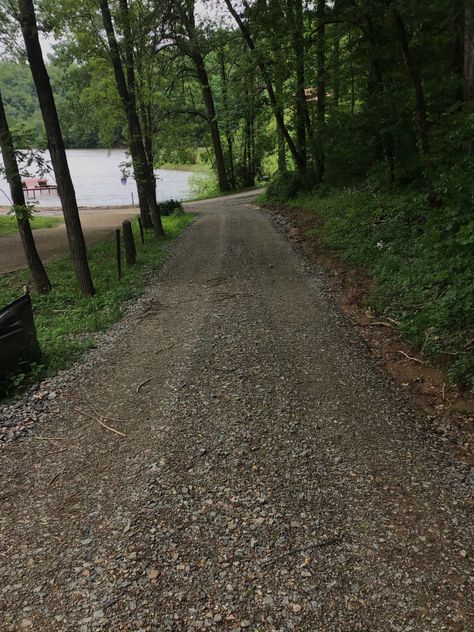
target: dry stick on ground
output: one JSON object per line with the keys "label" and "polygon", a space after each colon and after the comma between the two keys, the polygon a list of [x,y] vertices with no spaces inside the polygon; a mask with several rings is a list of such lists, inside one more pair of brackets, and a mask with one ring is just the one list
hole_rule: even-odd
{"label": "dry stick on ground", "polygon": [[404,356],[408,359],[416,362],[422,364],[424,364],[425,363],[421,360],[417,358],[410,356],[403,351],[399,350],[398,353],[403,355]]}
{"label": "dry stick on ground", "polygon": [[140,389],[147,384],[154,378],[150,377],[139,384],[136,389],[136,392],[139,393]]}
{"label": "dry stick on ground", "polygon": [[382,326],[392,328],[396,327],[394,326],[396,325],[382,321],[375,321],[370,323],[371,326]]}
{"label": "dry stick on ground", "polygon": [[66,469],[66,467],[64,467],[64,468],[55,474],[48,484],[46,490],[49,490],[50,487],[58,477],[62,475]]}
{"label": "dry stick on ground", "polygon": [[304,546],[293,548],[281,555],[273,558],[266,562],[264,566],[268,566],[268,569],[264,571],[266,575],[266,573],[270,572],[273,564],[289,556],[296,554],[301,553],[326,546],[342,542],[342,537],[337,537]]}
{"label": "dry stick on ground", "polygon": [[91,409],[96,416],[97,417],[99,417],[104,420],[113,422],[118,423],[124,423],[124,420],[120,419],[112,418],[98,411],[91,402],[84,391],[82,391],[82,397],[84,398]]}
{"label": "dry stick on ground", "polygon": [[126,437],[126,434],[104,423],[102,420],[104,417],[101,418],[96,412],[95,416],[87,412],[77,408],[75,410],[80,414],[84,416],[88,417],[98,422],[101,426],[110,431],[120,436],[125,437]]}

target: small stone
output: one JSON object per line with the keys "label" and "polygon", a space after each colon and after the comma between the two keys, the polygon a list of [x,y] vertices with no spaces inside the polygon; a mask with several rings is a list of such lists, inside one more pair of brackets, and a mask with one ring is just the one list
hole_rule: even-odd
{"label": "small stone", "polygon": [[154,580],[158,577],[159,573],[160,572],[156,569],[148,569],[147,572],[148,579],[153,580]]}
{"label": "small stone", "polygon": [[292,609],[294,613],[300,613],[302,609],[302,606],[299,604],[294,603],[293,605],[292,603]]}

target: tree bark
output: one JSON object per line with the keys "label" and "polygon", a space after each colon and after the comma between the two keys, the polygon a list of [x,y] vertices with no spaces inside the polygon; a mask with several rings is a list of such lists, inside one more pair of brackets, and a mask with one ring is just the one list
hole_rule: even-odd
{"label": "tree bark", "polygon": [[428,188],[428,202],[433,207],[439,206],[440,202],[434,188],[434,182],[433,165],[429,156],[429,126],[427,112],[426,103],[422,81],[410,47],[408,36],[404,20],[395,7],[392,10],[398,37],[400,42],[407,71],[413,86],[415,94],[415,109],[417,114],[421,151],[421,158],[425,173],[425,177]]}
{"label": "tree bark", "polygon": [[318,125],[317,127],[318,145],[318,175],[320,180],[322,180],[325,172],[325,157],[324,146],[325,124],[326,100],[326,37],[325,28],[326,0],[318,0],[316,12],[318,22],[317,37],[317,118]]}
{"label": "tree bark", "polygon": [[[285,124],[284,119],[280,110],[278,104],[268,70],[264,60],[261,55],[257,55],[257,63],[262,75],[269,98],[270,104],[278,127],[287,144],[296,166],[300,172],[305,173],[305,164]],[[225,0],[226,6],[236,22],[250,51],[256,51],[256,47],[249,30],[236,10],[230,0]]]}
{"label": "tree bark", "polygon": [[295,104],[295,124],[297,146],[305,172],[307,165],[306,126],[306,122],[308,118],[306,97],[305,90],[305,56],[304,35],[303,4],[302,0],[289,0],[288,5],[289,14],[292,25],[292,40],[294,52],[296,85]]}
{"label": "tree bark", "polygon": [[46,271],[37,250],[28,216],[26,214],[26,204],[19,171],[12,139],[5,113],[2,96],[0,92],[0,145],[2,153],[6,178],[10,188],[13,205],[17,207],[25,207],[25,213],[16,214],[21,239],[26,261],[32,277],[34,285],[37,291],[42,294],[48,293],[51,289],[51,284]]}
{"label": "tree bark", "polygon": [[29,63],[36,89],[47,136],[49,149],[58,187],[58,193],[61,201],[65,222],[71,256],[78,284],[82,293],[87,296],[92,296],[95,292],[88,264],[86,247],[81,225],[74,188],[70,174],[62,135],[53,94],[48,74],[44,62],[38,35],[36,17],[32,0],[19,0],[19,19]]}
{"label": "tree bark", "polygon": [[118,45],[107,0],[100,0],[100,7],[103,23],[107,38],[118,93],[122,102],[128,126],[130,149],[138,191],[145,195],[152,220],[155,234],[159,237],[165,235],[160,213],[156,200],[156,192],[154,183],[150,176],[150,171],[143,143],[142,131],[136,105],[135,91],[135,82],[130,37],[128,18],[128,6],[126,0],[120,0],[124,29],[125,49],[126,69],[128,80],[128,86],[125,75]]}
{"label": "tree bark", "polygon": [[216,169],[218,178],[219,188],[222,192],[229,191],[230,187],[227,175],[219,128],[215,108],[213,96],[207,72],[202,54],[193,44],[189,54],[195,66],[197,78],[201,86],[204,104],[206,109],[208,123],[211,135],[216,164]]}
{"label": "tree bark", "polygon": [[465,0],[465,14],[464,37],[464,102],[471,106],[474,101],[474,0]]}
{"label": "tree bark", "polygon": [[227,75],[225,63],[225,52],[223,46],[219,52],[219,60],[223,102],[225,121],[224,128],[227,146],[228,162],[228,175],[229,183],[232,189],[236,189],[235,171],[233,149],[233,140],[229,122],[228,88],[227,83]]}

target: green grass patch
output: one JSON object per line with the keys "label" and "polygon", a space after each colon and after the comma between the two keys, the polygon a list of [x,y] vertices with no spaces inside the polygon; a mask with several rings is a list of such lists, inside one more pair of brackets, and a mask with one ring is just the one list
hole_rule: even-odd
{"label": "green grass patch", "polygon": [[368,190],[347,189],[321,190],[304,193],[286,202],[286,206],[305,209],[315,213],[322,220],[315,229],[322,246],[335,253],[345,262],[367,273],[375,282],[375,290],[369,299],[369,306],[379,315],[389,316],[399,322],[400,333],[424,356],[448,371],[453,381],[468,389],[474,389],[474,222],[471,209],[458,207],[428,208],[425,193],[387,191],[375,193]]}
{"label": "green grass patch", "polygon": [[[53,228],[63,223],[62,217],[43,216],[43,217],[35,215],[30,220],[31,226],[33,230],[43,228]],[[18,226],[16,218],[14,215],[0,215],[0,236],[10,235],[18,232]]]}
{"label": "green grass patch", "polygon": [[[84,298],[78,292],[72,266],[69,258],[48,264],[47,268],[53,287],[52,293],[40,295],[32,290],[31,294],[39,342],[43,352],[41,366],[33,368],[33,373],[18,374],[3,383],[3,395],[10,395],[31,382],[31,378],[37,379],[52,374],[68,366],[86,350],[94,346],[97,332],[103,331],[123,316],[125,303],[140,296],[152,272],[160,267],[164,259],[163,244],[175,239],[193,219],[194,214],[164,216],[163,221],[167,237],[159,241],[148,231],[145,236],[145,245],[141,244],[137,221],[133,220],[133,229],[137,247],[137,264],[132,266],[123,265],[122,280],[118,279],[115,255],[115,242],[112,237],[88,249],[90,267],[96,291],[95,297]],[[22,295],[22,287],[29,284],[29,273],[25,270],[0,276],[0,307],[5,305]]]}
{"label": "green grass patch", "polygon": [[212,172],[212,168],[211,165],[204,163],[190,163],[184,164],[168,163],[164,163],[159,165],[159,169],[175,171],[185,171],[189,172],[198,173],[208,174]]}

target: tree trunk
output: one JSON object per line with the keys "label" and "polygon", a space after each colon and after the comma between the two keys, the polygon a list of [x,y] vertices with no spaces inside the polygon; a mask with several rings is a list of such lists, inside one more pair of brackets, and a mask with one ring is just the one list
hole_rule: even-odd
{"label": "tree trunk", "polygon": [[[264,60],[261,55],[257,55],[257,63],[262,75],[266,87],[270,102],[277,125],[286,142],[295,163],[299,171],[304,172],[305,168],[304,162],[285,124],[284,119],[280,110],[278,104],[270,77]],[[256,51],[256,46],[247,27],[233,6],[231,0],[225,0],[226,6],[239,27],[249,50]]]}
{"label": "tree trunk", "polygon": [[219,128],[215,108],[213,96],[205,66],[204,60],[200,51],[194,47],[190,52],[190,56],[196,68],[196,74],[201,87],[204,103],[206,110],[208,123],[211,135],[216,164],[216,169],[218,178],[219,188],[221,192],[229,191],[230,187],[227,175]]}
{"label": "tree trunk", "polygon": [[235,171],[233,149],[233,140],[229,122],[228,94],[227,77],[225,62],[225,54],[223,46],[219,52],[220,71],[222,87],[222,93],[225,119],[225,123],[224,127],[227,145],[228,161],[228,173],[229,183],[232,189],[236,189]]}
{"label": "tree trunk", "polygon": [[133,60],[131,56],[131,46],[128,22],[128,6],[125,0],[121,0],[122,18],[124,22],[124,35],[127,40],[125,44],[126,50],[126,65],[129,87],[127,84],[118,45],[116,38],[109,6],[107,0],[100,0],[100,7],[104,28],[107,36],[117,89],[127,118],[130,148],[138,190],[143,192],[146,197],[152,220],[155,234],[159,237],[165,235],[160,214],[156,201],[156,192],[154,183],[150,176],[150,171],[144,147],[141,127],[136,105],[136,100],[134,91],[135,85],[133,70]]}
{"label": "tree trunk", "polygon": [[[5,113],[2,96],[0,92],[0,145],[3,157],[6,178],[10,188],[13,205],[20,208],[16,214],[23,248],[26,261],[32,277],[35,287],[38,292],[43,294],[48,293],[51,289],[51,284],[45,269],[38,253],[28,217],[26,213],[26,204],[12,139]],[[21,207],[24,207],[25,213],[20,212]]]}
{"label": "tree trunk", "polygon": [[425,173],[425,177],[428,188],[428,201],[432,207],[438,207],[440,203],[434,188],[434,182],[433,165],[429,157],[429,128],[426,105],[423,86],[419,72],[413,57],[404,20],[398,11],[393,7],[393,14],[398,37],[400,42],[406,67],[415,92],[415,106],[418,122],[421,150],[421,158]]}
{"label": "tree trunk", "polygon": [[333,99],[334,107],[339,108],[340,94],[340,39],[339,35],[336,35],[334,44],[334,48],[333,73]]}
{"label": "tree trunk", "polygon": [[326,0],[318,0],[316,13],[318,22],[317,53],[317,117],[318,153],[318,176],[321,181],[325,171],[325,157],[324,148],[326,97],[326,57],[325,28]]}
{"label": "tree trunk", "polygon": [[466,0],[465,11],[464,40],[464,102],[471,106],[474,101],[474,0]]}
{"label": "tree trunk", "polygon": [[307,106],[305,91],[305,60],[304,37],[303,6],[302,0],[289,0],[288,7],[290,18],[292,25],[292,42],[294,51],[296,84],[295,105],[295,123],[297,147],[300,155],[303,167],[303,172],[306,172],[307,160],[306,134]]}
{"label": "tree trunk", "polygon": [[86,247],[81,225],[74,188],[70,174],[62,135],[50,81],[44,62],[38,35],[35,12],[32,0],[19,0],[19,18],[27,55],[36,89],[47,136],[49,149],[58,187],[58,191],[63,211],[71,256],[80,290],[85,296],[93,296],[94,288],[88,264]]}

